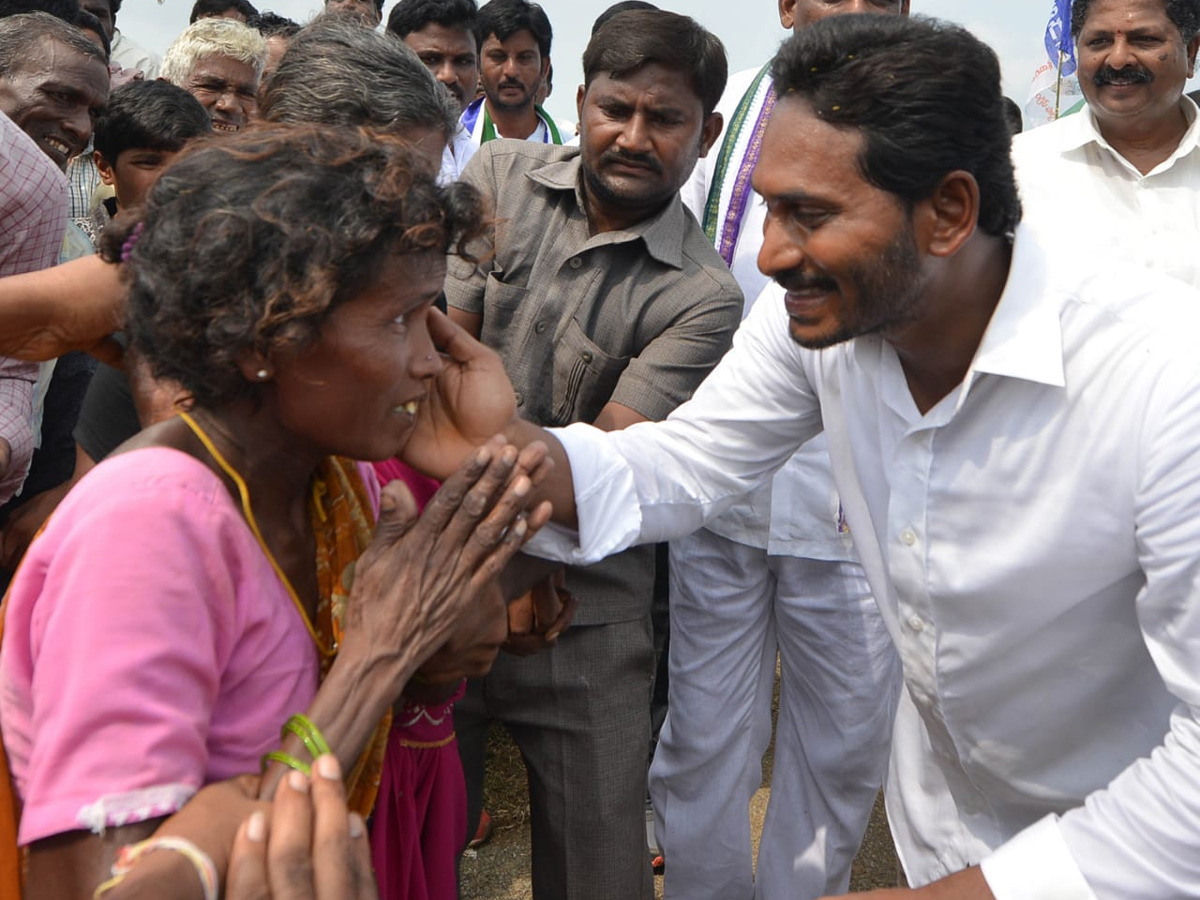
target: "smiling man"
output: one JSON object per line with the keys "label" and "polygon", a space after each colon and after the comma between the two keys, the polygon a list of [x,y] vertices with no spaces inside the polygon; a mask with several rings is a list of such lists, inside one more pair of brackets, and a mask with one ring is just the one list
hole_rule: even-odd
{"label": "smiling man", "polygon": [[1200,38],[1200,0],[1074,0],[1070,27],[1076,43],[1079,81],[1087,102],[1083,111],[1015,138],[1013,151],[1028,222],[1042,227],[1058,246],[1063,260],[1098,254],[1133,262],[1172,275],[1200,288],[1200,128],[1197,105],[1183,93],[1186,80],[1193,75]]}
{"label": "smiling man", "polygon": [[30,136],[59,169],[65,171],[68,161],[83,151],[91,137],[94,119],[103,110],[109,87],[107,64],[103,52],[77,29],[44,14],[5,19],[5,31],[20,29],[20,48],[0,59],[0,110]]}
{"label": "smiling man", "polygon": [[[735,282],[678,198],[679,187],[719,134],[722,119],[712,111],[725,85],[727,66],[721,42],[689,18],[658,11],[622,14],[596,32],[583,56],[585,83],[577,95],[582,137],[578,150],[516,140],[487,143],[473,158],[462,178],[495,204],[495,251],[480,268],[451,260],[445,290],[452,317],[500,353],[514,382],[523,414],[540,424],[595,423],[606,430],[665,417],[689,395],[725,352],[740,316],[742,298]],[[574,623],[551,648],[527,658],[503,653],[488,678],[470,684],[454,715],[468,782],[469,822],[479,820],[485,734],[491,720],[504,723],[521,749],[528,769],[533,826],[532,865],[534,897],[540,900],[649,900],[653,895],[645,845],[644,806],[654,654],[649,618],[654,576],[654,548],[639,548],[595,567],[567,569],[566,586],[580,600]]]}
{"label": "smiling man", "polygon": [[162,69],[162,78],[186,90],[195,97],[208,112],[216,132],[233,133],[246,126],[257,114],[257,90],[268,53],[266,42],[257,31],[233,19],[215,17],[200,19],[183,31],[165,53]]}

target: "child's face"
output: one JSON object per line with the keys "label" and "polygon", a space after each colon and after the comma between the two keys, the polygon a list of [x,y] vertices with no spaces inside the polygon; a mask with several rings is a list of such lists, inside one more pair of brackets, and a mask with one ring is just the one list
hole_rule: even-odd
{"label": "child's face", "polygon": [[136,148],[129,148],[119,154],[114,164],[110,163],[97,151],[95,158],[101,179],[105,184],[114,186],[119,209],[123,210],[141,205],[160,174],[177,155],[178,151]]}

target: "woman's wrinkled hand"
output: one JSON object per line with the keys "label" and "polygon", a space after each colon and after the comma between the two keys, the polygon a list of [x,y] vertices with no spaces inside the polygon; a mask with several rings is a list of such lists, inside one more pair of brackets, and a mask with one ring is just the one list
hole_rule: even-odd
{"label": "woman's wrinkled hand", "polygon": [[498,436],[480,447],[445,482],[419,519],[411,496],[399,481],[385,487],[374,541],[359,560],[345,617],[345,632],[339,653],[386,665],[398,696],[404,682],[477,611],[484,592],[511,558],[549,519],[550,507],[546,502],[528,510],[533,490],[551,468],[544,445],[535,442],[520,452]]}
{"label": "woman's wrinkled hand", "polygon": [[[498,583],[492,582],[484,587],[479,599],[468,612],[449,640],[436,651],[418,672],[422,681],[431,686],[455,686],[464,678],[478,678],[487,674],[508,634],[507,610],[504,598]],[[419,693],[413,693],[411,686],[405,690],[405,695],[413,699],[420,699]]]}

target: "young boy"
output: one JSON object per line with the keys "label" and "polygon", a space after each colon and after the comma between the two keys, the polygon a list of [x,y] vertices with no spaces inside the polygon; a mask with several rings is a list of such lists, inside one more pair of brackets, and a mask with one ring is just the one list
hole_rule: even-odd
{"label": "young boy", "polygon": [[[96,123],[94,131],[94,157],[102,183],[114,188],[116,211],[139,206],[161,172],[191,139],[211,132],[211,121],[207,113],[191,94],[179,87],[163,81],[139,81],[127,84],[111,92],[106,110]],[[105,212],[109,217],[116,212],[105,203]]]}

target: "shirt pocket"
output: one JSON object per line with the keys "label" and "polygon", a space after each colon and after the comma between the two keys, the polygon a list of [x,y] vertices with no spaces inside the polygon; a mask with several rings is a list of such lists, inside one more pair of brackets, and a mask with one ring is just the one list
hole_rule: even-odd
{"label": "shirt pocket", "polygon": [[482,342],[490,347],[506,347],[505,338],[512,339],[509,330],[528,291],[523,287],[502,282],[495,273],[488,273],[485,291],[485,303],[481,335]]}
{"label": "shirt pocket", "polygon": [[605,352],[585,335],[578,322],[572,318],[555,349],[553,370],[552,419],[554,425],[564,425],[576,422],[593,422],[611,397],[623,372],[629,363],[629,357],[616,357]]}

